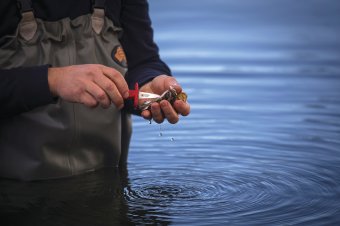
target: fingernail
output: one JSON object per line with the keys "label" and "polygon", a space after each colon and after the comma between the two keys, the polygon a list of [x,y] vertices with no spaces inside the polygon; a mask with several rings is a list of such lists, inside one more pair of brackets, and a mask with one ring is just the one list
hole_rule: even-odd
{"label": "fingernail", "polygon": [[126,99],[129,98],[129,92],[125,92],[123,96],[125,100]]}

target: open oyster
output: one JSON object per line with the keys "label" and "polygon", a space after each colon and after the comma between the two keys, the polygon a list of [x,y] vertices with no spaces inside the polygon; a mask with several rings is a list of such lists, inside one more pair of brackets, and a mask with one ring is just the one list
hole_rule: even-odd
{"label": "open oyster", "polygon": [[178,94],[177,93],[174,87],[170,86],[170,88],[157,98],[156,99],[144,101],[144,103],[140,104],[139,107],[141,111],[149,109],[152,103],[157,102],[159,102],[163,100],[167,100],[168,101],[172,104],[176,101],[174,100],[181,100],[185,102],[186,102],[187,98],[187,94],[183,92],[182,92]]}

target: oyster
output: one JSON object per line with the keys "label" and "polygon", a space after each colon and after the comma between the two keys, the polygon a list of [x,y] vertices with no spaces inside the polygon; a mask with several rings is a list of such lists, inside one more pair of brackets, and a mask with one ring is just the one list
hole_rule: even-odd
{"label": "oyster", "polygon": [[175,101],[176,100],[181,100],[185,102],[186,102],[187,98],[187,94],[183,92],[182,92],[178,94],[177,93],[174,87],[170,86],[170,88],[162,94],[161,93],[160,97],[152,100],[148,100],[141,104],[140,105],[139,107],[141,111],[149,109],[152,103],[157,102],[159,103],[160,101],[165,100],[169,101],[172,105]]}

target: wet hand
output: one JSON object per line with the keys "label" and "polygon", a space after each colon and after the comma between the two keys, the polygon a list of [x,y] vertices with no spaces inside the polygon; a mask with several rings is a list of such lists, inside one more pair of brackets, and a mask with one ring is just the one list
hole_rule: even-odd
{"label": "wet hand", "polygon": [[[166,118],[169,123],[176,124],[179,120],[179,115],[185,116],[189,115],[190,111],[190,107],[189,103],[181,100],[177,100],[171,105],[167,100],[163,100],[158,103],[156,102],[151,104],[150,110],[144,110],[141,114],[143,118],[149,120],[153,119],[156,123],[162,123]],[[144,85],[140,89],[140,91],[159,94],[159,95],[170,88],[170,86],[175,87],[177,94],[181,93],[182,89],[174,77],[164,75],[160,75]]]}
{"label": "wet hand", "polygon": [[128,86],[123,76],[116,70],[112,68],[97,64],[86,64],[82,65],[76,65],[54,68],[49,68],[48,73],[48,81],[51,93],[67,101],[81,103],[89,107],[95,107],[100,104],[104,108],[108,108],[113,103],[117,108],[122,109],[124,105],[124,99],[128,98],[129,94]]}

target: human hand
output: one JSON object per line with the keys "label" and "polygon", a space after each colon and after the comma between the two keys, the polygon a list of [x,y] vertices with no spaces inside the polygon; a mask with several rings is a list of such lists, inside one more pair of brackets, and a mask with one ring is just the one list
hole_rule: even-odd
{"label": "human hand", "polygon": [[[141,112],[142,117],[148,120],[154,119],[153,120],[158,123],[162,123],[166,117],[169,123],[176,124],[179,120],[179,114],[183,116],[187,116],[190,112],[190,106],[188,103],[181,100],[177,100],[171,105],[166,99],[161,101],[152,103],[150,110],[145,110]],[[161,75],[156,77],[151,81],[147,83],[140,88],[140,91],[145,92],[154,93],[159,95],[170,88],[170,86],[174,87],[178,94],[182,92],[182,89],[174,77],[163,75]]]}
{"label": "human hand", "polygon": [[97,64],[85,64],[83,65],[75,65],[63,67],[51,68],[48,69],[48,81],[51,93],[67,101],[81,103],[89,107],[95,107],[99,104],[104,108],[108,108],[113,103],[117,108],[122,109],[124,105],[124,100],[122,99],[128,98],[129,94],[128,86],[123,76],[116,70],[112,68]]}

